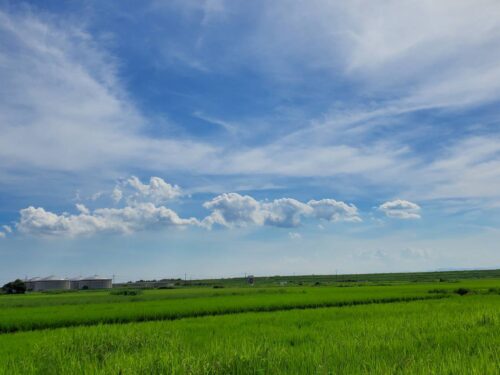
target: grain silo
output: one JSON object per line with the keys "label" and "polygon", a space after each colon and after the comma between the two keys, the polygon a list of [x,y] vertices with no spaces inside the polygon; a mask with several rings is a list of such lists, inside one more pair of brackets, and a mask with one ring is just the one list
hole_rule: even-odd
{"label": "grain silo", "polygon": [[36,280],[31,281],[33,288],[31,289],[35,291],[56,290],[66,290],[70,289],[70,282],[68,279],[52,276],[44,278],[36,278]]}
{"label": "grain silo", "polygon": [[112,279],[110,278],[101,277],[96,275],[87,277],[78,280],[78,288],[81,289],[108,289],[112,288]]}

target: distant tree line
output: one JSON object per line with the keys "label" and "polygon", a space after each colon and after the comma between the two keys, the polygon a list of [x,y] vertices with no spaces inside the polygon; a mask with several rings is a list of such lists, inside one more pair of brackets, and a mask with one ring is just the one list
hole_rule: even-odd
{"label": "distant tree line", "polygon": [[18,279],[14,281],[8,282],[7,284],[3,285],[2,290],[4,293],[9,294],[24,294],[26,291],[26,285],[22,280]]}

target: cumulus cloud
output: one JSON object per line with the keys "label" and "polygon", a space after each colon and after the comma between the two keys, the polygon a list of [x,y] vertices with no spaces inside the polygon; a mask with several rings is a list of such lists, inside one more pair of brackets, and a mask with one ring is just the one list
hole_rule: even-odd
{"label": "cumulus cloud", "polygon": [[[204,203],[203,207],[212,212],[201,220],[194,218],[182,218],[173,210],[157,203],[183,195],[181,187],[167,183],[159,177],[151,177],[148,184],[144,184],[136,177],[131,177],[115,186],[112,194],[121,199],[115,199],[115,203],[124,202],[125,207],[103,207],[90,209],[81,203],[75,204],[77,214],[64,213],[59,214],[46,210],[42,207],[28,207],[20,210],[20,219],[16,226],[17,231],[33,235],[50,236],[59,235],[73,237],[83,235],[92,235],[102,233],[130,233],[151,229],[160,229],[168,227],[197,226],[211,229],[214,225],[229,228],[252,226],[269,226],[291,228],[300,226],[303,218],[326,220],[331,222],[346,221],[360,221],[357,208],[353,205],[332,199],[312,200],[306,203],[290,198],[283,198],[259,201],[249,195],[242,195],[234,192],[221,194]],[[4,226],[6,232],[11,231],[10,227]],[[121,196],[127,197],[124,201]]]}
{"label": "cumulus cloud", "polygon": [[290,239],[294,240],[298,240],[302,238],[302,235],[300,233],[296,232],[289,232],[288,234]]}
{"label": "cumulus cloud", "polygon": [[386,202],[379,206],[379,210],[385,213],[386,216],[388,217],[400,219],[420,219],[421,217],[420,212],[421,208],[417,204],[405,200],[397,199],[398,200],[390,201]]}
{"label": "cumulus cloud", "polygon": [[237,193],[224,193],[203,204],[205,208],[214,211],[207,219],[205,223],[209,225],[214,223],[229,227],[232,226],[245,226],[249,224],[262,225],[265,220],[265,216],[261,208],[261,204],[252,197],[247,195],[243,196]]}
{"label": "cumulus cloud", "polygon": [[72,237],[82,235],[92,235],[102,233],[131,233],[148,229],[194,225],[198,225],[198,221],[194,218],[183,219],[179,217],[177,213],[170,209],[163,206],[156,206],[152,203],[141,203],[134,206],[129,206],[122,208],[100,208],[91,212],[87,209],[81,210],[78,215],[64,214],[59,215],[40,207],[36,208],[31,206],[20,211],[20,220],[16,227],[20,232],[33,235],[45,235],[50,236],[59,235]]}
{"label": "cumulus cloud", "polygon": [[353,204],[349,205],[343,202],[338,202],[332,199],[325,199],[318,201],[313,200],[307,203],[304,203],[291,198],[282,198],[271,201],[257,201],[252,197],[247,195],[243,196],[237,193],[224,193],[207,202],[202,205],[207,209],[212,210],[211,215],[204,219],[204,224],[209,227],[216,224],[228,227],[254,225],[260,226],[265,225],[283,227],[296,227],[300,225],[302,217],[313,217],[330,221],[361,221],[358,215],[357,209]]}
{"label": "cumulus cloud", "polygon": [[134,198],[144,199],[156,203],[161,203],[181,196],[183,193],[180,187],[176,185],[171,185],[159,177],[151,177],[148,184],[142,183],[137,177],[133,176],[127,180],[127,184],[135,190]]}
{"label": "cumulus cloud", "polygon": [[340,221],[348,221],[357,222],[362,221],[359,216],[357,207],[351,203],[350,205],[343,202],[332,199],[322,199],[320,200],[312,200],[308,202],[308,206],[310,206],[313,210],[313,215],[317,218],[335,222]]}
{"label": "cumulus cloud", "polygon": [[312,213],[311,207],[303,203],[291,198],[280,198],[282,199],[277,199],[269,203],[263,203],[262,207],[265,217],[265,224],[270,225],[284,227],[295,227],[299,225],[301,216],[308,215]]}
{"label": "cumulus cloud", "polygon": [[3,232],[0,232],[0,238],[5,238],[6,236],[7,235]]}

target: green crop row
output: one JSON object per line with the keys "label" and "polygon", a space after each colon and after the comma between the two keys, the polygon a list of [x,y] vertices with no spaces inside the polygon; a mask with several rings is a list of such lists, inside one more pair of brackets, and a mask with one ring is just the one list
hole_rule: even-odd
{"label": "green crop row", "polygon": [[314,291],[304,290],[304,294],[260,295],[228,296],[217,298],[212,297],[181,300],[163,300],[157,301],[99,304],[71,305],[25,308],[7,308],[0,310],[0,333],[85,325],[120,323],[162,320],[171,320],[188,317],[197,317],[211,315],[231,314],[252,311],[274,311],[305,308],[314,308],[375,303],[384,303],[422,299],[433,299],[447,297],[441,294],[403,293],[399,290],[381,290],[376,293],[356,293],[352,295],[326,290],[321,293]]}

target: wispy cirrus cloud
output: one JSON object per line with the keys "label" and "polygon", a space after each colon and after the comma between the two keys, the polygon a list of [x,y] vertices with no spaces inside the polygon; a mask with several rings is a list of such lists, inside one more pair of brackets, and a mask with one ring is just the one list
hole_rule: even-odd
{"label": "wispy cirrus cloud", "polygon": [[93,168],[105,169],[109,172],[125,167],[147,165],[153,168],[180,167],[194,164],[215,150],[211,146],[173,137],[148,137],[144,131],[148,120],[142,115],[120,82],[116,62],[94,39],[82,26],[60,20],[56,22],[53,17],[36,15],[32,13],[12,13],[0,12],[0,30],[2,61],[0,76],[2,82],[0,108],[0,120],[2,124],[2,136],[0,140],[0,155],[3,173],[8,173],[10,165],[15,165],[16,173],[33,170],[91,173]]}
{"label": "wispy cirrus cloud", "polygon": [[[154,60],[163,70],[189,63],[202,75],[217,75],[229,79],[249,70],[252,80],[271,90],[277,101],[258,108],[252,101],[271,100],[256,89],[246,97],[250,110],[231,113],[227,121],[206,97],[184,103],[187,115],[213,124],[227,132],[205,139],[195,131],[175,133],[156,125],[128,85],[122,59],[128,57],[115,54],[85,25],[54,18],[50,13],[2,10],[0,32],[2,47],[0,119],[2,128],[0,143],[0,174],[12,176],[57,172],[107,180],[134,173],[145,175],[162,173],[220,177],[220,191],[230,191],[227,181],[236,176],[248,176],[251,186],[270,186],[276,178],[352,178],[358,189],[379,202],[403,192],[410,200],[463,198],[500,199],[494,187],[500,179],[498,136],[494,119],[484,125],[488,130],[480,134],[462,131],[465,125],[430,123],[429,128],[447,135],[437,145],[421,127],[420,111],[451,115],[456,111],[466,111],[494,102],[500,98],[500,52],[493,48],[500,40],[500,32],[496,24],[500,11],[497,2],[487,0],[480,6],[462,0],[437,4],[381,2],[379,13],[364,4],[315,1],[308,3],[258,3],[251,6],[241,3],[221,2],[177,2],[166,5],[169,14],[182,14],[183,29],[174,34],[154,33],[151,43],[165,48]],[[174,186],[164,187],[138,181],[135,185],[136,200],[148,200],[160,206],[177,193]],[[276,203],[274,223],[296,224],[307,210]],[[155,3],[149,8],[156,21],[164,23],[163,4]],[[112,191],[116,205],[124,201],[123,185]],[[334,218],[337,207],[331,204],[323,214]],[[236,42],[219,43],[230,30]],[[227,141],[236,134],[243,135],[238,141]],[[223,220],[221,208],[213,220]],[[183,41],[171,48],[173,38]],[[331,89],[316,84],[324,80]],[[429,144],[424,150],[418,143]]]}

